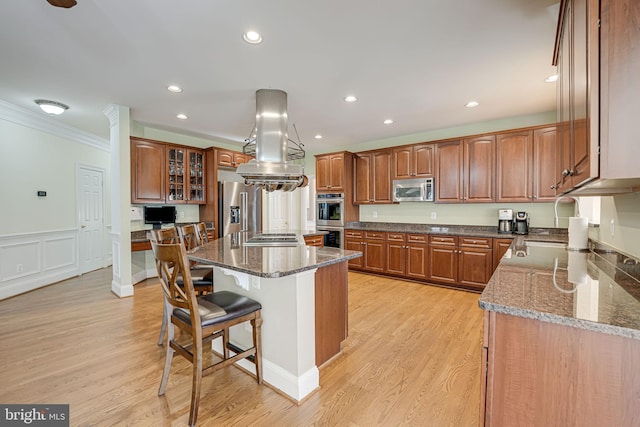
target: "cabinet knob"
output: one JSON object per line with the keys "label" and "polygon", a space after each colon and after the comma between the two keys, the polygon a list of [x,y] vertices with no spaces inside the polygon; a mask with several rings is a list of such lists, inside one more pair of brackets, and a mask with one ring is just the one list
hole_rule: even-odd
{"label": "cabinet knob", "polygon": [[557,189],[557,186],[556,185],[552,185],[551,184],[550,189],[553,190]]}

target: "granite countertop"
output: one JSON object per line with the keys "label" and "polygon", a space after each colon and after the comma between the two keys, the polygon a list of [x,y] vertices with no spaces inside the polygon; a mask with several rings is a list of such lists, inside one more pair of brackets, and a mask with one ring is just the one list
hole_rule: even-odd
{"label": "granite countertop", "polygon": [[[508,233],[499,233],[497,226],[448,225],[419,224],[401,223],[371,222],[350,222],[345,225],[345,229],[386,232],[397,232],[419,234],[429,234],[478,237],[497,238],[514,238],[516,235]],[[530,228],[529,236],[533,235],[538,236],[559,235],[559,238],[566,239],[567,229]]]}
{"label": "granite countertop", "polygon": [[[132,243],[135,242],[145,242],[149,240],[148,234],[149,230],[146,229],[144,230],[131,231],[131,239]],[[327,231],[320,231],[314,228],[309,229],[297,230],[288,231],[301,234],[305,237],[308,237],[329,234]],[[209,230],[215,230],[212,226],[211,228],[206,228]]]}
{"label": "granite countertop", "polygon": [[529,236],[517,236],[497,268],[479,299],[480,308],[495,312],[560,324],[636,339],[640,339],[640,261],[592,242],[590,251],[569,251],[563,248],[525,245],[527,240],[558,241],[555,237],[542,238]]}
{"label": "granite countertop", "polygon": [[190,259],[199,263],[208,264],[241,272],[260,277],[273,278],[281,277],[350,260],[362,256],[362,252],[325,247],[319,247],[300,245],[293,247],[265,247],[245,246],[244,242],[256,233],[250,232],[231,233],[225,237],[214,240],[188,253]]}

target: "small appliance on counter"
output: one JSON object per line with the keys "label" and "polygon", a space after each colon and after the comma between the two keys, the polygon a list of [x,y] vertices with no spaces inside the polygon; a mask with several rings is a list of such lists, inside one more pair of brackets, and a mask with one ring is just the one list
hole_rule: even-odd
{"label": "small appliance on counter", "polygon": [[498,214],[498,233],[513,233],[513,209],[499,209]]}
{"label": "small appliance on counter", "polygon": [[516,213],[514,221],[514,227],[513,234],[519,234],[524,235],[528,234],[529,230],[529,216],[527,212],[520,211]]}

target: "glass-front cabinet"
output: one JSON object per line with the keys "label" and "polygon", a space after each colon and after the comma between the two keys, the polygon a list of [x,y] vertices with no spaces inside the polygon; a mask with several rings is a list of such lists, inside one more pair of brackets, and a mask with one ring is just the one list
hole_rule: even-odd
{"label": "glass-front cabinet", "polygon": [[167,161],[168,180],[167,189],[167,203],[196,203],[201,204],[205,203],[204,168],[204,153],[199,150],[189,150],[184,147],[172,146],[167,146],[167,151],[166,155]]}

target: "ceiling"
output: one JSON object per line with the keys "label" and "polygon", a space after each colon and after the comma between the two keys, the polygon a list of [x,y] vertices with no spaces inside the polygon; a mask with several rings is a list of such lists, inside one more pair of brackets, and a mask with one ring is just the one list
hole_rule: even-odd
{"label": "ceiling", "polygon": [[[107,139],[110,125],[103,111],[110,103],[129,106],[134,121],[162,129],[240,144],[251,132],[255,117],[255,90],[263,88],[282,89],[288,93],[289,124],[294,123],[307,150],[318,152],[337,147],[495,119],[555,110],[555,84],[543,80],[556,71],[551,65],[558,6],[555,0],[306,0],[81,0],[71,9],[54,8],[44,0],[14,0],[3,5],[0,17],[0,99],[37,112],[36,98],[51,99],[71,106],[68,111],[54,119]],[[263,35],[263,43],[251,46],[242,40],[243,31],[255,29]],[[171,83],[184,88],[179,95],[166,90]],[[359,97],[356,103],[344,103],[344,97],[351,94]],[[464,108],[471,99],[481,103],[477,108]],[[176,118],[178,112],[188,115],[187,121]],[[395,121],[390,126],[382,123],[388,117]]]}

